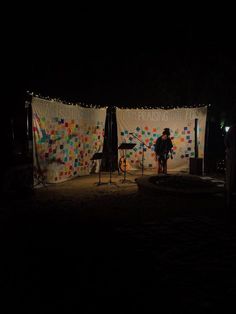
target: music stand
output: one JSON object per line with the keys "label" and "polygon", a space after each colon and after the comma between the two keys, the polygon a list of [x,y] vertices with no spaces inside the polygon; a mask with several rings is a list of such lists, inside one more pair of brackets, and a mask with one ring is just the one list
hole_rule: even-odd
{"label": "music stand", "polygon": [[99,173],[98,171],[99,179],[99,183],[98,181],[97,185],[101,185],[102,184],[101,181],[101,160],[103,157],[103,153],[101,152],[99,153],[95,153],[90,160],[100,160],[99,165]]}
{"label": "music stand", "polygon": [[123,153],[124,160],[125,164],[124,169],[124,180],[123,178],[122,183],[129,182],[126,179],[126,166],[127,168],[126,163],[126,150],[129,149],[133,149],[134,146],[136,146],[136,143],[121,143],[119,147],[117,148],[120,149],[121,149],[125,151],[125,153]]}

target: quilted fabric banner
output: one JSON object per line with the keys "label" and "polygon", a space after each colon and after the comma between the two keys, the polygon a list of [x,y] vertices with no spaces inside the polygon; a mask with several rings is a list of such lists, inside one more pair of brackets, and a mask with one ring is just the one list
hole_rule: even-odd
{"label": "quilted fabric banner", "polygon": [[59,102],[46,100],[34,97],[32,100],[32,115],[34,159],[34,178],[43,177],[45,182],[52,183],[62,182],[76,176],[88,175],[89,173],[97,171],[97,163],[90,160],[94,153],[102,151],[104,136],[104,127],[105,123],[106,109],[83,108],[78,106],[70,106]]}
{"label": "quilted fabric banner", "polygon": [[[197,133],[199,158],[204,158],[205,127],[206,123],[207,107],[200,107],[198,108],[186,108],[163,110],[165,109],[121,109],[117,108],[118,143],[120,144],[124,142],[129,143],[136,143],[136,146],[131,150],[126,150],[126,155],[127,165],[132,169],[140,169],[142,162],[142,150],[143,146],[141,142],[144,142],[148,147],[145,146],[144,155],[144,167],[151,169],[157,167],[155,159],[154,145],[158,137],[162,135],[164,128],[169,128],[171,134],[170,136],[173,143],[173,159],[168,161],[168,169],[175,171],[187,171],[189,168],[189,158],[195,156],[194,149],[194,135],[195,119],[198,119],[198,126]],[[122,157],[123,151],[119,152],[119,157]]]}

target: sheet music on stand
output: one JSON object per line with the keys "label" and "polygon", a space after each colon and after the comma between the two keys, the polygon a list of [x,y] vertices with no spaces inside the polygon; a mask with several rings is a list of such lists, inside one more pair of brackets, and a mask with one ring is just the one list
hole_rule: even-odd
{"label": "sheet music on stand", "polygon": [[119,147],[117,148],[120,149],[125,150],[129,149],[133,149],[136,145],[136,143],[121,143]]}
{"label": "sheet music on stand", "polygon": [[103,153],[101,152],[97,152],[99,153],[95,153],[92,157],[91,160],[99,160],[103,158]]}
{"label": "sheet music on stand", "polygon": [[102,157],[103,159],[103,154],[102,152],[98,152],[94,154],[90,160],[98,160],[100,161],[99,164],[99,173],[98,171],[99,176],[99,180],[97,184],[97,185],[101,185],[102,184],[101,181],[101,163]]}

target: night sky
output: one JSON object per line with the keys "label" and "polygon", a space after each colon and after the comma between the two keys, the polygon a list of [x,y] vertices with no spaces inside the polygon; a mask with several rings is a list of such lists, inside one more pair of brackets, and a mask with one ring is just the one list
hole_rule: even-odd
{"label": "night sky", "polygon": [[156,19],[145,29],[140,21],[128,28],[121,27],[121,21],[114,28],[105,23],[103,27],[96,23],[90,24],[75,20],[71,28],[61,22],[50,25],[34,20],[28,25],[40,25],[31,33],[28,28],[14,41],[7,66],[8,86],[10,90],[7,99],[9,117],[14,118],[16,129],[24,119],[24,103],[27,98],[26,90],[46,96],[72,102],[81,102],[89,104],[125,106],[160,105],[178,105],[213,104],[214,114],[219,121],[223,118],[227,123],[231,123],[232,118],[235,114],[236,100],[235,90],[236,78],[235,48],[233,38],[233,28],[221,22],[207,25],[200,21],[170,24],[166,23],[156,23]]}
{"label": "night sky", "polygon": [[229,106],[235,104],[235,76],[234,51],[228,50],[223,47],[217,47],[217,41],[202,48],[194,47],[194,40],[189,38],[185,45],[154,49],[143,48],[124,51],[115,48],[110,51],[100,49],[75,51],[71,53],[67,51],[58,53],[44,51],[27,64],[27,73],[24,84],[27,89],[46,96],[56,97],[71,101],[81,101],[86,103],[111,104],[119,105],[154,104],[158,105],[167,104],[177,104],[181,105],[192,104],[205,104],[210,103],[222,106]]}
{"label": "night sky", "polygon": [[81,28],[80,24],[72,32],[61,23],[57,23],[54,27],[44,29],[23,39],[18,48],[19,55],[14,55],[14,63],[18,68],[16,74],[23,92],[28,89],[46,96],[58,97],[66,100],[83,101],[88,103],[129,104],[186,104],[205,103],[230,104],[235,103],[234,89],[236,69],[234,60],[236,51],[233,45],[233,39],[230,31],[226,26],[222,27],[220,23],[207,26],[199,22],[190,24],[156,24],[155,28],[149,29],[143,28],[141,23],[138,28],[134,26],[126,30],[111,29],[99,27],[95,24]]}

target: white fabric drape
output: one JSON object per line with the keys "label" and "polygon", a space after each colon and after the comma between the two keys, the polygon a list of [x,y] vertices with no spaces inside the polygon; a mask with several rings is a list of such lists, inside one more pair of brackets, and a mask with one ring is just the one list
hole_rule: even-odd
{"label": "white fabric drape", "polygon": [[63,182],[73,177],[78,176],[87,175],[96,169],[97,163],[90,160],[94,153],[102,151],[104,136],[104,130],[106,111],[105,109],[84,108],[77,106],[70,106],[59,102],[46,100],[33,97],[32,102],[33,140],[34,154],[34,170],[36,175],[44,177],[46,182],[51,183]]}
{"label": "white fabric drape", "polygon": [[[174,145],[173,150],[174,151],[173,160],[169,160],[168,165],[168,170],[181,171],[185,171],[189,169],[189,158],[194,157],[194,135],[195,119],[198,119],[198,128],[197,132],[198,136],[199,159],[204,157],[205,130],[207,110],[207,107],[201,107],[197,108],[186,108],[163,110],[165,109],[121,109],[117,108],[118,144],[124,142],[137,144],[132,150],[127,151],[127,162],[131,168],[136,169],[141,168],[142,156],[142,146],[141,141],[151,148],[145,148],[144,157],[144,167],[149,169],[156,168],[154,145],[157,139],[161,135],[164,128],[170,128],[171,135],[170,136]],[[122,152],[118,151],[121,158]],[[132,132],[135,135],[128,134]],[[138,138],[137,140],[134,136]]]}

